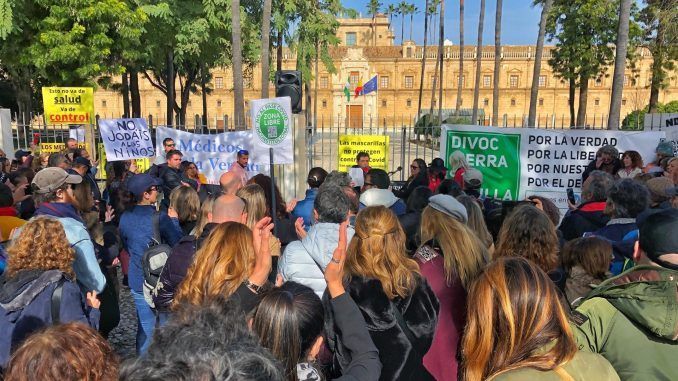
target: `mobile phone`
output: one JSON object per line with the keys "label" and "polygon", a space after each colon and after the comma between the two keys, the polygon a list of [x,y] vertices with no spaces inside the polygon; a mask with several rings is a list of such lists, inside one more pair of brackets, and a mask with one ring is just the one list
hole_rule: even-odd
{"label": "mobile phone", "polygon": [[568,199],[571,204],[576,204],[576,201],[573,189],[572,188],[568,188],[566,189],[567,197]]}

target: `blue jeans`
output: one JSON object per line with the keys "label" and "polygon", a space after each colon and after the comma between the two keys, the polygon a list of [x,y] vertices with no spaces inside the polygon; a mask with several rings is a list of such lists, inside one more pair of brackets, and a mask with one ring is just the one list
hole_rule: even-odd
{"label": "blue jeans", "polygon": [[145,300],[142,292],[137,292],[133,290],[130,290],[136,306],[138,322],[136,340],[136,349],[137,355],[144,355],[150,343],[156,323],[156,315]]}

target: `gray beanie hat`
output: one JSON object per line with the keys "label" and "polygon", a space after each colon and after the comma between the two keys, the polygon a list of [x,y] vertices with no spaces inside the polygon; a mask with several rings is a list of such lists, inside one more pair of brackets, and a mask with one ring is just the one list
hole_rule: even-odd
{"label": "gray beanie hat", "polygon": [[465,206],[458,201],[453,197],[449,195],[443,194],[437,194],[429,198],[429,206],[436,210],[448,215],[452,217],[465,224],[468,220],[467,210],[466,210]]}

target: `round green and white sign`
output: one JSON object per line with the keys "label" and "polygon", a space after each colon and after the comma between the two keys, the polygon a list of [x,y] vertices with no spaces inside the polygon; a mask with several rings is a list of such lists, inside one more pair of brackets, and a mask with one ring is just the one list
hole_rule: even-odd
{"label": "round green and white sign", "polygon": [[271,102],[263,105],[259,110],[255,117],[254,124],[256,132],[263,143],[269,145],[277,145],[283,141],[287,136],[289,132],[290,120],[284,108],[279,103]]}

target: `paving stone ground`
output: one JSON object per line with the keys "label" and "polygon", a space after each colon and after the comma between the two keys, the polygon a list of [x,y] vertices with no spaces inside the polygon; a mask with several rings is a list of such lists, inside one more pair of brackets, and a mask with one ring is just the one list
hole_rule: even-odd
{"label": "paving stone ground", "polygon": [[122,285],[122,275],[119,280],[121,285],[119,298],[120,312],[120,323],[114,330],[110,332],[108,340],[120,357],[124,359],[135,357],[137,323],[136,312],[132,296],[128,287]]}

